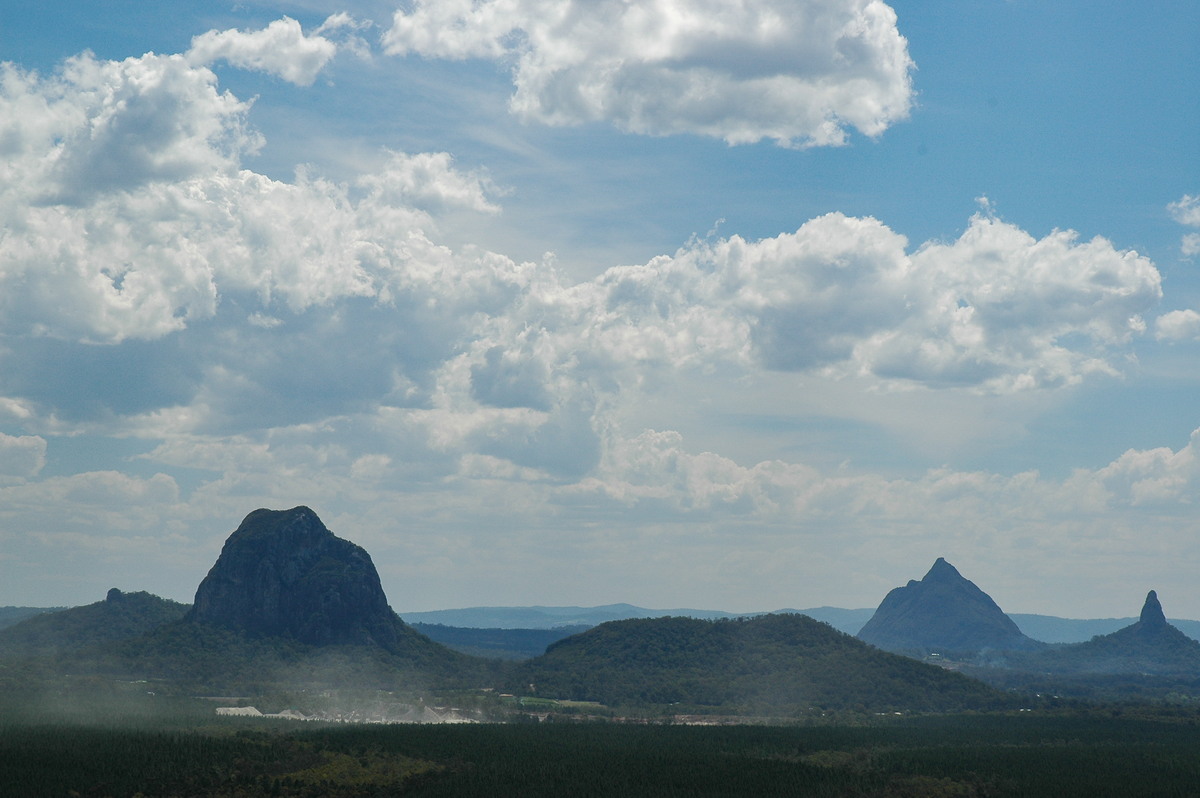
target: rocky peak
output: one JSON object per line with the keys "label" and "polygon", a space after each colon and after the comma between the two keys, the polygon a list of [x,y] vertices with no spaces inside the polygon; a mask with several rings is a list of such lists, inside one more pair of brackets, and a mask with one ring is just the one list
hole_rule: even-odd
{"label": "rocky peak", "polygon": [[943,558],[939,556],[933,565],[921,581],[924,583],[949,583],[961,580],[965,581],[957,569]]}
{"label": "rocky peak", "polygon": [[1162,627],[1168,625],[1164,612],[1157,596],[1156,591],[1151,590],[1148,594],[1140,614],[1140,618],[1139,622],[1146,627]]}
{"label": "rocky peak", "polygon": [[939,557],[922,580],[910,582],[889,592],[872,617],[857,635],[861,639],[886,650],[908,652],[924,651],[965,653],[974,651],[1034,648],[1039,644],[1022,634],[1016,625],[987,594],[961,575],[957,569],[943,558]]}
{"label": "rocky peak", "polygon": [[188,620],[223,627],[261,637],[287,637],[312,645],[341,644],[377,645],[393,651],[407,629],[389,607],[371,558],[361,547],[333,535],[310,508],[301,506],[282,511],[259,509],[249,514],[228,538],[217,561],[198,588]]}

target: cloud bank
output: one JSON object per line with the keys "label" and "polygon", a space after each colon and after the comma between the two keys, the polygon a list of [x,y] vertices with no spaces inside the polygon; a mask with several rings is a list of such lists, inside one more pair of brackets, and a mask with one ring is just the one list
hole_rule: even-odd
{"label": "cloud bank", "polygon": [[[0,66],[0,483],[5,549],[20,558],[40,547],[187,558],[216,544],[247,507],[307,503],[338,508],[333,518],[432,578],[453,570],[487,581],[549,544],[612,574],[633,562],[660,569],[671,545],[643,554],[647,538],[687,543],[690,551],[724,552],[704,561],[713,578],[756,580],[782,562],[800,562],[813,535],[833,536],[830,550],[851,557],[860,540],[891,556],[911,551],[919,527],[944,529],[949,547],[1002,539],[1009,548],[1087,545],[1120,554],[1138,545],[1139,513],[1177,516],[1196,493],[1195,438],[1179,449],[1137,450],[1061,479],[945,468],[900,476],[829,469],[781,458],[743,460],[697,445],[664,417],[642,424],[635,413],[683,379],[713,392],[854,382],[869,391],[997,398],[1061,394],[1063,388],[1124,373],[1163,293],[1158,268],[1139,253],[1060,229],[1039,238],[985,211],[968,218],[957,239],[913,244],[884,220],[829,212],[772,237],[695,237],[674,251],[573,283],[549,259],[522,263],[482,247],[446,245],[437,228],[448,213],[500,214],[504,192],[480,169],[461,165],[447,152],[377,151],[361,173],[339,182],[302,167],[292,180],[274,179],[247,167],[265,141],[251,126],[252,105],[220,88],[215,60],[311,85],[339,46],[285,18],[257,32],[219,31],[196,37],[188,53],[107,61],[81,54],[48,76]],[[787,7],[759,1],[719,12],[700,3],[556,5],[498,2],[423,4],[398,14],[386,41],[394,51],[445,57],[515,58],[516,112],[550,123],[600,120],[647,133],[697,132],[739,142],[770,138],[791,145],[838,143],[851,126],[873,136],[908,111],[910,63],[890,10],[878,3],[812,2],[780,26]],[[86,435],[141,444],[117,469],[47,474],[55,440]],[[1156,337],[1178,339],[1200,335],[1200,316],[1176,310],[1157,318]],[[1171,207],[1182,224],[1193,224],[1195,203],[1188,196]],[[351,19],[332,17],[327,30],[361,30]],[[1087,531],[1103,517],[1107,538]]]}

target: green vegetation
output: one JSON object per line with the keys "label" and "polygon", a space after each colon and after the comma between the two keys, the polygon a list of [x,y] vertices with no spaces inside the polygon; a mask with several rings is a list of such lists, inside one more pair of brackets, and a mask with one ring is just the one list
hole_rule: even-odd
{"label": "green vegetation", "polygon": [[372,646],[311,646],[283,637],[262,638],[202,624],[183,621],[165,625],[146,636],[103,647],[94,647],[62,660],[57,667],[64,672],[102,674],[131,679],[167,680],[199,690],[236,690],[240,692],[259,693],[289,685],[299,687],[352,685],[364,688],[388,689],[416,684],[435,684],[440,687],[479,686],[495,680],[494,662],[469,657],[438,646],[412,631],[415,644],[395,652]]}
{"label": "green vegetation", "polygon": [[188,609],[188,605],[161,598],[146,592],[123,593],[113,589],[105,600],[84,606],[32,615],[8,628],[0,629],[0,652],[18,652],[23,656],[44,656],[73,651],[98,644],[129,639],[145,634],[163,625],[182,618]]}
{"label": "green vegetation", "polygon": [[6,628],[36,615],[64,610],[66,607],[41,608],[36,607],[0,606],[0,629]]}
{"label": "green vegetation", "polygon": [[522,665],[511,683],[512,691],[528,693],[531,683],[537,695],[550,698],[597,701],[613,707],[661,707],[673,712],[700,711],[750,715],[809,715],[827,711],[943,711],[1016,707],[1015,699],[956,673],[878,650],[803,615],[769,615],[746,619],[709,621],[686,618],[658,618],[611,622],[552,645],[543,656]]}
{"label": "green vegetation", "polygon": [[801,795],[846,798],[854,796],[1055,796],[1187,796],[1200,781],[1200,716],[1191,711],[1127,713],[1090,712],[986,714],[862,719],[853,725],[729,726],[630,725],[607,723],[540,723],[462,726],[344,726],[197,717],[193,705],[180,701],[156,715],[119,716],[85,725],[6,711],[0,715],[0,794],[28,796],[347,796],[406,794],[416,796],[607,796]]}

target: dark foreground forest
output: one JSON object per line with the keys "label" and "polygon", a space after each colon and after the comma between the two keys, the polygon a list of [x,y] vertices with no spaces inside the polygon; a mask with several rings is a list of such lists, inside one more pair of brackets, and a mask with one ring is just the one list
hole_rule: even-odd
{"label": "dark foreground forest", "polygon": [[791,725],[686,726],[554,721],[467,725],[341,725],[214,717],[211,709],[185,701],[87,719],[60,710],[50,714],[9,704],[0,718],[0,795],[11,796],[413,796],[686,796],[709,795],[899,796],[1190,796],[1200,783],[1200,713],[1190,709],[1086,708],[967,715],[873,716]]}

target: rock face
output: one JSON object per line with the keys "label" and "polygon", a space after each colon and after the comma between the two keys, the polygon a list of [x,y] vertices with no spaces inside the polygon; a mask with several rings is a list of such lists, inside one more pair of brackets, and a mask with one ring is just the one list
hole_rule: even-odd
{"label": "rock face", "polygon": [[1024,650],[1038,648],[1041,644],[1025,636],[989,596],[942,558],[938,558],[925,577],[889,592],[872,617],[856,635],[862,640],[885,650],[910,653],[943,652],[965,653],[992,650]]}
{"label": "rock face", "polygon": [[372,560],[364,549],[331,533],[312,510],[302,506],[283,511],[260,509],[250,513],[227,540],[217,561],[199,586],[187,620],[239,631],[254,637],[286,637],[311,645],[349,644],[378,646],[395,652],[405,639],[414,635],[389,607]]}
{"label": "rock face", "polygon": [[1140,614],[1139,624],[1148,629],[1160,629],[1168,626],[1163,609],[1155,591],[1151,590],[1148,594]]}

